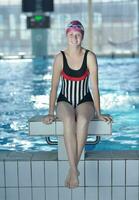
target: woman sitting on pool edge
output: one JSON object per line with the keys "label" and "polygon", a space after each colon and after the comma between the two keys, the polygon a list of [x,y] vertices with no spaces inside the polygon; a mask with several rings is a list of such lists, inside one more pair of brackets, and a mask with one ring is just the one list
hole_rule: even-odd
{"label": "woman sitting on pool edge", "polygon": [[[59,52],[55,57],[53,68],[52,80],[50,96],[49,107],[49,113],[45,118],[44,116],[43,122],[47,124],[52,122],[54,119],[54,111],[56,98],[60,77],[62,78],[62,85],[60,93],[57,99],[56,116],[63,122],[64,130],[64,140],[70,166],[68,174],[65,180],[65,186],[70,188],[74,188],[79,186],[79,181],[78,177],[80,173],[77,167],[80,160],[81,155],[87,139],[88,127],[90,120],[97,116],[98,119],[106,121],[109,123],[113,120],[109,117],[101,114],[100,109],[100,98],[98,86],[98,68],[96,56],[92,51],[86,49],[81,46],[84,35],[84,28],[80,21],[75,20],[69,23],[66,30],[67,44],[68,42],[67,48],[63,51]],[[92,87],[93,99],[89,89],[88,82],[89,74],[92,83]]]}

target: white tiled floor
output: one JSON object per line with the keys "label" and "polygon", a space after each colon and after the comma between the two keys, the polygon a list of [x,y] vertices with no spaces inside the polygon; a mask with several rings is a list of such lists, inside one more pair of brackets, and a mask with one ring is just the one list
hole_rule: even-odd
{"label": "white tiled floor", "polygon": [[98,161],[85,161],[85,170],[86,172],[85,177],[86,181],[84,182],[86,182],[86,186],[98,186]]}
{"label": "white tiled floor", "polygon": [[127,160],[126,163],[126,185],[129,186],[137,186],[139,183],[139,161],[137,160]]}
{"label": "white tiled floor", "polygon": [[31,191],[32,193],[31,188],[19,188],[19,196],[20,200],[32,200],[31,195],[32,197],[31,193]]}
{"label": "white tiled floor", "polygon": [[113,195],[112,196],[113,200],[125,200],[125,187],[114,187],[112,188],[113,192],[112,190]]}
{"label": "white tiled floor", "polygon": [[92,200],[90,199],[94,200],[98,200],[98,187],[87,187],[86,190],[86,199],[84,200]]}
{"label": "white tiled floor", "polygon": [[82,188],[85,184],[85,174],[84,176],[85,168],[85,162],[84,161],[80,161],[78,167],[78,168],[80,172],[80,176],[78,177],[79,179],[79,183],[81,184],[79,184]]}
{"label": "white tiled floor", "polygon": [[46,200],[58,200],[58,187],[54,187],[50,188],[52,187],[47,187],[46,190]]}
{"label": "white tiled floor", "polygon": [[33,186],[38,187],[36,186],[44,187],[44,161],[32,161],[32,176],[31,174],[32,178],[32,186],[35,187]]}
{"label": "white tiled floor", "polygon": [[99,187],[99,200],[111,200],[111,187]]}
{"label": "white tiled floor", "polygon": [[30,166],[31,168],[30,164],[31,165],[30,161],[22,161],[18,162],[18,167],[19,173],[18,171],[19,175],[19,187],[27,186],[25,187],[30,186],[31,186],[31,173]]}
{"label": "white tiled floor", "polygon": [[6,187],[10,186],[13,187],[18,187],[18,183],[17,170],[17,161],[6,161],[5,164],[5,169],[6,183]]}
{"label": "white tiled floor", "polygon": [[112,169],[113,171],[112,184],[114,186],[124,186],[125,184],[125,161],[123,160],[116,160],[112,161],[112,167],[113,165]]}
{"label": "white tiled floor", "polygon": [[72,200],[84,200],[85,190],[85,188],[83,187],[79,187],[73,190],[72,191]]}
{"label": "white tiled floor", "polygon": [[57,186],[58,184],[58,165],[56,161],[48,161],[50,162],[45,161],[45,178],[46,186]]}
{"label": "white tiled floor", "polygon": [[99,169],[98,167],[99,173],[99,186],[111,186],[111,161],[103,160],[104,161],[99,161]]}
{"label": "white tiled floor", "polygon": [[80,184],[78,188],[72,190],[64,187],[64,182],[69,168],[69,164],[67,160],[57,161],[38,161],[40,160],[31,161],[0,161],[0,200],[66,200],[77,200],[75,199],[86,200],[139,200],[139,160],[87,160],[83,161],[81,160],[78,167],[80,172],[79,180]]}
{"label": "white tiled floor", "polygon": [[138,194],[139,196],[138,192],[139,194],[139,186],[137,187],[126,187],[126,200],[138,200],[139,199]]}
{"label": "white tiled floor", "polygon": [[18,188],[6,188],[6,200],[19,200],[18,195]]}
{"label": "white tiled floor", "polygon": [[45,200],[45,189],[44,188],[40,188],[36,187],[34,188],[33,189],[33,200]]}
{"label": "white tiled floor", "polygon": [[0,187],[4,187],[5,183],[4,182],[4,162],[0,161]]}
{"label": "white tiled floor", "polygon": [[5,200],[5,190],[7,189],[3,188],[0,188],[0,200]]}
{"label": "white tiled floor", "polygon": [[59,200],[71,200],[71,190],[70,190],[67,188],[63,187],[59,187]]}

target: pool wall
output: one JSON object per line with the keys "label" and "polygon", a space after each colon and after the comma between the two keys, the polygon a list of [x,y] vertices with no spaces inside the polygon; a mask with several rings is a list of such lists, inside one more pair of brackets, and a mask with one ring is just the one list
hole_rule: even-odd
{"label": "pool wall", "polygon": [[79,175],[80,186],[75,189],[69,189],[64,186],[64,181],[67,174],[69,164],[67,160],[62,160],[58,159],[58,155],[57,151],[51,152],[18,152],[0,151],[0,200],[51,200],[78,200],[76,199],[85,200],[131,200],[139,200],[139,151],[101,151],[85,152],[84,160],[81,159],[79,165],[80,177]]}

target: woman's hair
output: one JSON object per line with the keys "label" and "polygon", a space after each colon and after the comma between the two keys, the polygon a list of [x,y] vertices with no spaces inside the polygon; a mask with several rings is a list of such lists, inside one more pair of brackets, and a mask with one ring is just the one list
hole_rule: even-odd
{"label": "woman's hair", "polygon": [[84,28],[81,22],[77,20],[74,20],[70,22],[67,26],[66,30],[66,34],[72,30],[74,30],[79,31],[82,35],[83,38],[84,34]]}

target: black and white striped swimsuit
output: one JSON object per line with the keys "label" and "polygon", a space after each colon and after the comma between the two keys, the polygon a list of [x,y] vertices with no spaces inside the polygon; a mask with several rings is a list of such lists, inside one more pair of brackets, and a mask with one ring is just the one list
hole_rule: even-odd
{"label": "black and white striped swimsuit", "polygon": [[87,67],[87,54],[89,50],[86,50],[84,56],[83,62],[81,68],[77,70],[71,69],[68,64],[64,51],[61,51],[63,55],[63,69],[61,73],[62,85],[61,90],[59,96],[58,94],[57,102],[61,101],[65,101],[71,104],[74,108],[78,105],[84,102],[89,101],[93,101],[93,99],[90,92],[88,84],[89,75],[89,71]]}

